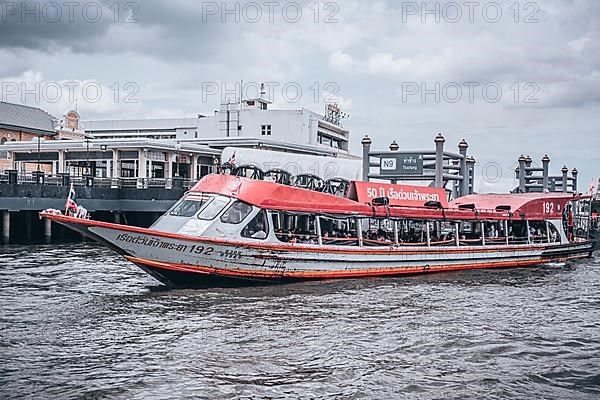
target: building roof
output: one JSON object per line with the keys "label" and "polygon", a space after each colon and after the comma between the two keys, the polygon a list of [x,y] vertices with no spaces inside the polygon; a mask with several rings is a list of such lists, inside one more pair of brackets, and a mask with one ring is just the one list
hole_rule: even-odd
{"label": "building roof", "polygon": [[[55,151],[62,150],[75,151],[83,149],[98,150],[104,145],[107,150],[139,149],[144,148],[159,151],[177,151],[178,146],[180,151],[216,156],[220,155],[221,151],[207,146],[191,143],[180,143],[174,139],[163,139],[159,140],[155,139],[135,138],[133,139],[95,139],[85,140],[81,139],[63,140],[53,140],[41,141],[41,151]],[[37,142],[25,141],[19,142],[8,142],[3,145],[3,150],[18,153],[25,153],[37,150]]]}
{"label": "building roof", "polygon": [[48,135],[55,135],[56,131],[54,130],[55,122],[58,119],[40,108],[5,102],[0,102],[0,126],[9,129],[14,129],[27,131],[32,133]]}
{"label": "building roof", "polygon": [[110,131],[122,131],[127,132],[136,131],[157,130],[174,131],[178,128],[196,129],[198,125],[198,119],[205,117],[199,113],[196,117],[162,118],[132,119],[127,119],[119,120],[115,119],[103,120],[81,120],[80,122],[86,131],[97,132]]}

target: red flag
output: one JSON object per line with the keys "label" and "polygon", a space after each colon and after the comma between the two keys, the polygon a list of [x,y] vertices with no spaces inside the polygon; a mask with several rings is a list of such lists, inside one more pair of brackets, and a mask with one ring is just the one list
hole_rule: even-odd
{"label": "red flag", "polygon": [[71,183],[70,186],[69,194],[65,204],[65,212],[69,211],[69,210],[73,212],[77,212],[76,193],[74,189],[73,183]]}
{"label": "red flag", "polygon": [[229,164],[234,165],[235,165],[236,161],[236,151],[234,151],[228,162]]}

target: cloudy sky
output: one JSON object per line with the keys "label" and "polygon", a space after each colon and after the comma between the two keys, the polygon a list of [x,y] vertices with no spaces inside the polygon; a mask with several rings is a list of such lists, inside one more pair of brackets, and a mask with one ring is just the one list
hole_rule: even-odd
{"label": "cloudy sky", "polygon": [[367,132],[373,139],[375,148],[384,148],[395,139],[403,149],[431,148],[436,132],[443,132],[451,149],[464,137],[478,162],[477,172],[480,191],[505,190],[514,185],[514,164],[520,153],[531,155],[537,162],[546,153],[552,158],[552,173],[557,174],[563,165],[581,170],[580,189],[587,191],[591,178],[600,176],[600,4],[599,0],[489,1],[472,2],[392,1],[201,2],[188,0],[121,2],[97,1],[53,2],[38,1],[0,2],[0,73],[2,100],[39,106],[59,116],[76,102],[83,119],[188,116],[213,112],[222,99],[232,99],[242,88],[246,96],[255,96],[259,82],[264,82],[276,107],[294,109],[305,107],[321,112],[325,101],[337,101],[351,117],[343,122],[352,133],[351,151],[360,152],[360,138]]}

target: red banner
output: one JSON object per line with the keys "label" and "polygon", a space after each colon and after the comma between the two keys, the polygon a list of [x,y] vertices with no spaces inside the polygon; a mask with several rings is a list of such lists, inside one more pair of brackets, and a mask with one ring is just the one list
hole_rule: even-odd
{"label": "red banner", "polygon": [[385,197],[389,199],[390,205],[401,206],[423,206],[429,201],[436,201],[441,203],[442,207],[447,208],[448,206],[445,189],[418,186],[356,181],[352,181],[348,197],[361,203],[370,203],[374,198]]}

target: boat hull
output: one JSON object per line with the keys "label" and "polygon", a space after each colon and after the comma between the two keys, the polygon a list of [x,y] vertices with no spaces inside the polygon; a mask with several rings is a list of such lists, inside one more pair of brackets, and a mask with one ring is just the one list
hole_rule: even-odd
{"label": "boat hull", "polygon": [[524,267],[591,256],[594,244],[591,240],[560,245],[555,244],[442,247],[366,247],[260,243],[239,242],[223,239],[184,236],[141,228],[55,215],[44,215],[49,218],[110,247],[166,285],[181,287],[224,286],[250,285],[323,279],[392,276],[487,268]]}

